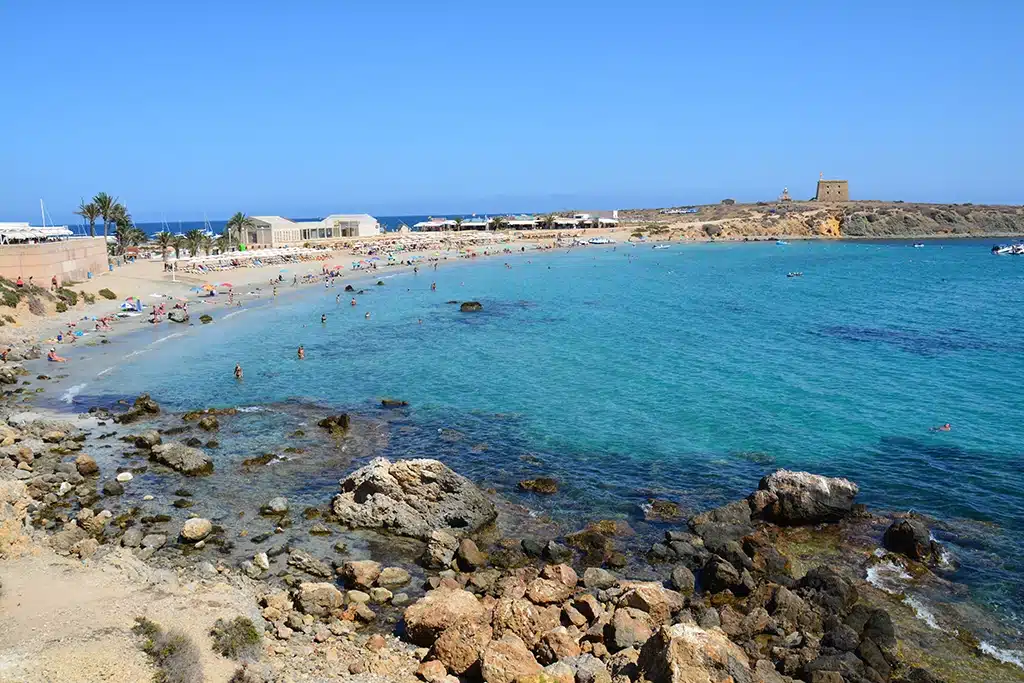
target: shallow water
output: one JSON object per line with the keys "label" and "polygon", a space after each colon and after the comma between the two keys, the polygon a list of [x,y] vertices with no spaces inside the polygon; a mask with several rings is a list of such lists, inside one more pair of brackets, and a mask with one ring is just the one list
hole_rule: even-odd
{"label": "shallow water", "polygon": [[[1024,602],[1024,367],[1024,260],[989,255],[987,242],[931,242],[922,250],[897,242],[677,245],[667,250],[624,246],[512,257],[445,265],[440,270],[385,276],[385,286],[368,286],[354,308],[340,289],[314,289],[230,318],[215,308],[213,326],[150,330],[84,352],[97,360],[72,365],[64,407],[78,410],[147,391],[168,409],[311,403],[363,413],[383,420],[385,454],[441,457],[458,470],[568,529],[590,518],[618,516],[639,522],[648,497],[669,498],[693,510],[746,495],[764,473],[783,466],[848,477],[861,484],[861,500],[877,508],[918,511],[940,519],[935,534],[951,548],[957,566],[946,578],[969,585],[973,596],[1019,629]],[[255,438],[284,441],[271,414],[253,413],[247,433],[223,436],[218,458],[251,457]],[[563,491],[545,498],[515,493],[517,480],[543,474],[558,477]],[[355,463],[338,461],[323,473],[300,472],[316,493],[332,486]],[[446,300],[481,300],[484,312],[464,315]],[[378,399],[388,396],[410,401],[410,409],[381,411]],[[246,369],[243,382],[231,377],[236,361]],[[949,433],[929,432],[931,426],[950,422]],[[307,360],[296,360],[297,345],[305,344]]]}

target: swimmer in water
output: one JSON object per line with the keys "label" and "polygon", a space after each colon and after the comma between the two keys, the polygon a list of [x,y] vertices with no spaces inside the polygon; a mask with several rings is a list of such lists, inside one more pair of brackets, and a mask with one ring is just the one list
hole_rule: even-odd
{"label": "swimmer in water", "polygon": [[431,287],[431,291],[436,291],[436,282],[432,282]]}
{"label": "swimmer in water", "polygon": [[298,347],[297,354],[297,356],[300,360],[305,358],[305,353],[303,344]]}
{"label": "swimmer in water", "polygon": [[326,323],[327,319],[325,314],[322,314],[321,319],[321,323],[324,324]]}
{"label": "swimmer in water", "polygon": [[365,314],[365,319],[370,319],[371,316],[369,311],[368,310]]}
{"label": "swimmer in water", "polygon": [[243,379],[243,372],[242,368],[240,364],[236,364],[234,371],[234,375],[235,379]]}
{"label": "swimmer in water", "polygon": [[357,304],[357,302],[355,298],[352,298],[350,304],[352,306],[356,306]]}
{"label": "swimmer in water", "polygon": [[930,428],[930,431],[937,432],[947,432],[951,431],[951,423],[945,423],[942,425]]}
{"label": "swimmer in water", "polygon": [[336,295],[336,304],[339,303],[340,303],[340,294]]}
{"label": "swimmer in water", "polygon": [[418,324],[422,325],[423,323],[422,319],[418,319]]}

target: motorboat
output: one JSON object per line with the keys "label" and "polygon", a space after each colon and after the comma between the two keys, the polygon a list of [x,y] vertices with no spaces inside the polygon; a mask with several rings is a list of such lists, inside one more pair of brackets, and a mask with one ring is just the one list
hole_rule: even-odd
{"label": "motorboat", "polygon": [[783,240],[776,240],[775,244],[780,246],[784,246],[789,244],[787,241]]}
{"label": "motorboat", "polygon": [[925,246],[924,243],[914,243],[913,246],[915,248],[922,248]]}
{"label": "motorboat", "polygon": [[1024,243],[1017,243],[1019,244],[1007,245],[996,245],[991,248],[991,253],[995,255],[1024,255]]}
{"label": "motorboat", "polygon": [[609,238],[605,237],[595,237],[588,240],[589,244],[594,245],[605,245],[614,243],[615,241]]}
{"label": "motorboat", "polygon": [[661,250],[668,249],[671,247],[668,245],[656,245],[652,247],[655,250]]}
{"label": "motorboat", "polygon": [[798,271],[794,271],[796,272],[789,272],[787,275],[788,278],[801,277],[803,276],[803,273]]}

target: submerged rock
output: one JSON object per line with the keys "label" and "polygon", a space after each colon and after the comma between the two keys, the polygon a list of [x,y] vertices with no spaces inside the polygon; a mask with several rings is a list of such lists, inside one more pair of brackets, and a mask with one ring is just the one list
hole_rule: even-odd
{"label": "submerged rock", "polygon": [[397,399],[384,398],[381,402],[382,408],[391,408],[406,407],[410,404],[406,401]]}
{"label": "submerged rock", "polygon": [[483,307],[481,303],[476,301],[465,301],[460,306],[460,312],[479,312],[483,310]]}
{"label": "submerged rock", "polygon": [[849,515],[853,508],[853,501],[859,490],[856,484],[844,478],[831,478],[804,472],[794,472],[786,470],[779,470],[761,479],[759,489],[748,498],[753,515],[781,525],[803,525],[837,521]]}
{"label": "submerged rock", "polygon": [[427,459],[401,460],[393,463],[383,458],[376,458],[341,481],[341,493],[334,498],[332,508],[338,521],[351,527],[377,529],[429,541],[432,531],[441,530],[457,536],[470,533],[493,521],[497,514],[494,504],[471,482],[437,460]]}
{"label": "submerged rock", "polygon": [[181,309],[173,309],[168,312],[168,319],[173,322],[178,323],[184,323],[188,322],[190,317],[188,313]]}
{"label": "submerged rock", "polygon": [[549,477],[540,477],[533,479],[523,480],[518,483],[518,488],[523,491],[541,494],[554,494],[558,492],[558,481]]}

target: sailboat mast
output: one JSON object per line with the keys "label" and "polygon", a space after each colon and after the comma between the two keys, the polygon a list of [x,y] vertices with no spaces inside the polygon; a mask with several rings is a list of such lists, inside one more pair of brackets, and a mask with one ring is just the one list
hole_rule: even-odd
{"label": "sailboat mast", "polygon": [[40,206],[42,221],[42,227],[46,227],[45,211],[44,207],[44,203],[42,199],[40,199]]}

